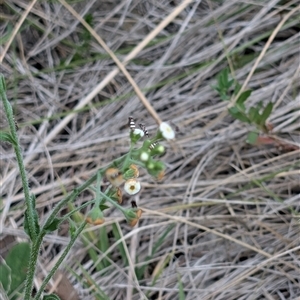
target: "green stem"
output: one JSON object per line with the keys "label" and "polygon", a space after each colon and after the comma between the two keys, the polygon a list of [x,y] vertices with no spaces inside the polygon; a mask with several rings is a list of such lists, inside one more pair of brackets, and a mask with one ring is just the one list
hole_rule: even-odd
{"label": "green stem", "polygon": [[23,161],[21,149],[18,139],[16,128],[14,120],[13,111],[11,105],[6,97],[4,76],[0,73],[0,95],[2,99],[6,116],[7,117],[10,129],[10,133],[14,141],[13,145],[16,157],[20,172],[25,200],[26,205],[28,214],[28,223],[30,234],[32,241],[36,241],[37,235],[35,223],[34,219],[35,207],[34,201],[30,198],[30,192],[27,178],[25,168]]}
{"label": "green stem", "polygon": [[69,243],[54,266],[51,270],[47,276],[44,280],[39,290],[35,296],[34,298],[35,300],[39,300],[41,295],[43,292],[46,286],[53,276],[69,252],[71,248],[75,242],[77,238],[84,228],[86,224],[86,222],[83,222],[72,236],[70,241]]}
{"label": "green stem", "polygon": [[99,191],[99,192],[103,198],[109,202],[117,208],[123,213],[125,213],[126,209],[125,209],[109,197],[101,191]]}
{"label": "green stem", "polygon": [[40,236],[39,234],[39,236],[34,243],[31,243],[30,259],[29,262],[26,278],[25,285],[24,299],[26,300],[30,300],[31,298],[31,294],[34,278],[35,270],[41,244],[44,236]]}

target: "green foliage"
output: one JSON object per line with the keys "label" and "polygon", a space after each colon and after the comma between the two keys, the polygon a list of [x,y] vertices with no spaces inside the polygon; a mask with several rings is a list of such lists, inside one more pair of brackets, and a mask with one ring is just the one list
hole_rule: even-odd
{"label": "green foliage", "polygon": [[46,233],[49,233],[54,231],[57,230],[60,224],[63,220],[64,219],[58,218],[54,218],[54,220],[48,225],[43,228]]}
{"label": "green foliage", "polygon": [[16,145],[16,142],[12,136],[12,135],[6,132],[2,131],[0,131],[0,141],[7,142],[13,145]]}
{"label": "green foliage", "polygon": [[179,300],[185,300],[185,296],[183,284],[181,278],[181,277],[178,273],[178,277],[179,293]]}
{"label": "green foliage", "polygon": [[[75,62],[79,60],[86,59],[88,51],[89,51],[92,37],[89,31],[84,27],[83,27],[79,33],[79,41],[80,41],[79,45],[76,45],[76,51],[73,57],[72,62]],[[88,14],[84,16],[84,20],[92,27],[93,27],[93,16],[90,14]]]}
{"label": "green foliage", "polygon": [[220,96],[223,101],[226,101],[230,99],[230,94],[229,96],[228,91],[232,86],[234,82],[234,80],[233,79],[229,80],[228,71],[227,67],[226,69],[225,67],[217,76],[217,85],[211,87],[218,92]]}
{"label": "green foliage", "polygon": [[28,243],[19,243],[12,248],[7,255],[5,261],[0,266],[0,283],[7,294],[12,300],[18,298],[16,297],[23,292],[24,286],[23,286],[26,276],[27,270],[30,254],[30,247]]}
{"label": "green foliage", "polygon": [[256,141],[259,135],[259,133],[257,132],[252,131],[248,133],[246,142],[250,144],[255,144]]}
{"label": "green foliage", "polygon": [[[261,100],[257,105],[252,106],[247,109],[245,103],[247,99],[251,96],[251,90],[246,90],[241,92],[233,106],[228,107],[228,111],[231,116],[236,119],[248,124],[255,126],[256,130],[249,133],[247,138],[247,142],[251,144],[255,144],[259,136],[259,132],[268,133],[268,126],[266,125],[266,121],[270,115],[273,109],[273,103],[269,102],[265,105]],[[224,101],[230,101],[233,97],[238,95],[241,89],[241,85],[229,77],[229,72],[227,68],[224,68],[217,76],[217,85],[211,87],[216,90],[220,97]]]}
{"label": "green foliage", "polygon": [[[26,209],[24,216],[24,230],[30,238],[33,242],[34,241],[34,237],[38,235],[40,232],[40,227],[38,221],[38,215],[36,210],[34,210],[32,215],[29,214],[28,209]],[[31,231],[29,225],[32,219],[33,219],[34,228],[34,232]],[[34,208],[35,206],[35,196],[33,195],[30,196],[33,206]]]}

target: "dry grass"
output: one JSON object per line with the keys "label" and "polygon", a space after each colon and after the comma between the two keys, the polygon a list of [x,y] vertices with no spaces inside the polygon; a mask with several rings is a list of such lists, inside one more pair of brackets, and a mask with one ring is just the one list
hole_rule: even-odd
{"label": "dry grass", "polygon": [[[295,299],[300,296],[300,273],[299,180],[300,134],[299,55],[299,1],[183,1],[186,7],[180,6],[180,1],[80,1],[72,6],[78,15],[74,16],[63,5],[64,1],[55,2],[39,1],[24,15],[30,1],[8,0],[1,10],[1,71],[7,79],[8,96],[14,107],[32,192],[36,195],[38,207],[42,220],[53,205],[69,191],[95,173],[97,169],[126,152],[129,144],[126,123],[130,115],[145,123],[150,133],[154,132],[159,120],[172,121],[179,129],[176,141],[169,145],[164,160],[169,168],[164,183],[159,184],[143,174],[143,190],[136,201],[146,211],[135,229],[128,227],[118,211],[107,211],[105,226],[109,239],[110,246],[104,254],[91,243],[85,248],[79,240],[62,269],[68,269],[68,278],[81,299],[96,299],[94,287],[88,287],[84,283],[89,274],[96,284],[112,299],[179,299],[180,280],[187,299]],[[294,151],[283,151],[274,145],[256,147],[244,143],[250,128],[228,116],[226,106],[211,88],[217,74],[229,64],[237,81],[254,90],[247,104],[251,105],[261,100],[274,102],[275,108],[269,120],[273,127],[272,133],[280,139],[283,145],[293,145]],[[18,240],[26,238],[22,230],[24,207],[22,190],[12,149],[3,143],[1,147],[1,181],[4,200],[1,221],[2,237],[13,234]],[[40,259],[36,283],[38,285],[68,241],[68,235],[62,231],[47,236]],[[98,251],[98,262],[109,256],[111,264],[105,270],[97,271],[87,252],[89,247]],[[142,266],[157,241],[159,245],[149,262],[142,280],[138,280],[133,271],[134,265]],[[80,23],[80,16],[93,15],[92,26],[98,36],[97,42]],[[113,222],[119,227],[122,238],[117,242],[111,232]],[[118,245],[123,243],[129,264],[125,267]],[[113,60],[100,44],[100,37],[116,56]],[[76,204],[90,200],[92,195],[84,193],[77,199]],[[99,226],[85,229],[99,239]],[[19,31],[13,32],[23,15]],[[121,71],[115,67],[116,57]],[[1,117],[2,128],[7,126]]]}

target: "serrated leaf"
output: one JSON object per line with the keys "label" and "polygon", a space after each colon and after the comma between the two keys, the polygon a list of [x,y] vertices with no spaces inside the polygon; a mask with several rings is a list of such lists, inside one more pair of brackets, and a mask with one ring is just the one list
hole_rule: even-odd
{"label": "serrated leaf", "polygon": [[50,295],[45,295],[43,296],[43,300],[62,300],[55,294],[48,294]]}
{"label": "serrated leaf", "polygon": [[0,131],[0,141],[8,142],[9,143],[14,145],[16,144],[15,141],[11,135],[12,134],[10,134],[6,132]]}
{"label": "serrated leaf", "polygon": [[228,109],[229,113],[235,118],[243,122],[250,123],[250,121],[246,115],[242,113],[235,107],[232,107]]}
{"label": "serrated leaf", "polygon": [[247,138],[246,142],[253,145],[254,144],[255,144],[259,135],[257,132],[249,132]]}
{"label": "serrated leaf", "polygon": [[270,115],[273,109],[273,103],[271,102],[269,102],[264,109],[262,115],[261,113],[260,125],[264,125],[266,121]]}
{"label": "serrated leaf", "polygon": [[44,226],[44,230],[48,233],[52,232],[58,229],[59,226],[62,221],[62,219],[60,218],[54,218],[54,219],[50,224],[45,227]]}
{"label": "serrated leaf", "polygon": [[242,92],[238,99],[237,99],[236,103],[240,105],[243,105],[246,100],[248,99],[252,92],[252,90],[245,90],[247,91]]}

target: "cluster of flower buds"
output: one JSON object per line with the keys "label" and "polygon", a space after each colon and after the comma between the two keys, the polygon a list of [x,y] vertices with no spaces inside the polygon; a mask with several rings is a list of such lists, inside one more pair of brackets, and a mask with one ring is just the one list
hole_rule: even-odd
{"label": "cluster of flower buds", "polygon": [[106,177],[111,184],[115,187],[120,187],[124,182],[124,191],[130,195],[134,195],[137,194],[140,190],[141,189],[141,185],[137,178],[139,175],[139,171],[137,166],[133,164],[131,164],[127,170],[123,173],[117,168],[108,168],[105,173]]}
{"label": "cluster of flower buds", "polygon": [[[175,138],[175,133],[173,130],[167,123],[163,122],[160,124],[159,129],[155,137],[150,140],[147,129],[143,124],[139,124],[139,127],[136,127],[134,119],[130,116],[128,124],[130,129],[130,137],[131,145],[130,150],[122,162],[118,162],[117,166],[108,167],[105,172],[105,176],[111,185],[106,192],[106,196],[114,202],[124,214],[127,221],[131,226],[135,226],[142,215],[142,210],[138,208],[135,201],[132,201],[132,207],[128,209],[123,209],[120,205],[122,202],[122,194],[121,187],[128,195],[135,195],[141,190],[141,184],[138,179],[139,175],[139,167],[146,169],[149,174],[158,180],[163,179],[165,172],[165,165],[160,161],[154,158],[158,155],[162,155],[165,151],[164,145],[158,143],[162,140],[171,140]],[[101,206],[97,206],[90,211],[87,218],[87,222],[96,225],[102,224],[104,222],[103,215]],[[147,138],[139,148],[137,144],[145,135]]]}
{"label": "cluster of flower buds", "polygon": [[[155,156],[165,154],[165,149],[163,145],[158,142],[161,140],[171,140],[175,138],[175,133],[168,123],[162,122],[160,125],[159,130],[154,138],[150,140],[149,139],[145,140],[142,147],[137,150],[138,154],[138,160],[143,163],[143,165],[147,170],[149,174],[158,180],[160,180],[164,177],[165,171],[165,165],[161,162],[154,159]],[[141,132],[137,131],[138,137],[135,132],[136,130],[135,128],[131,133],[131,140],[134,145],[143,135]]]}

